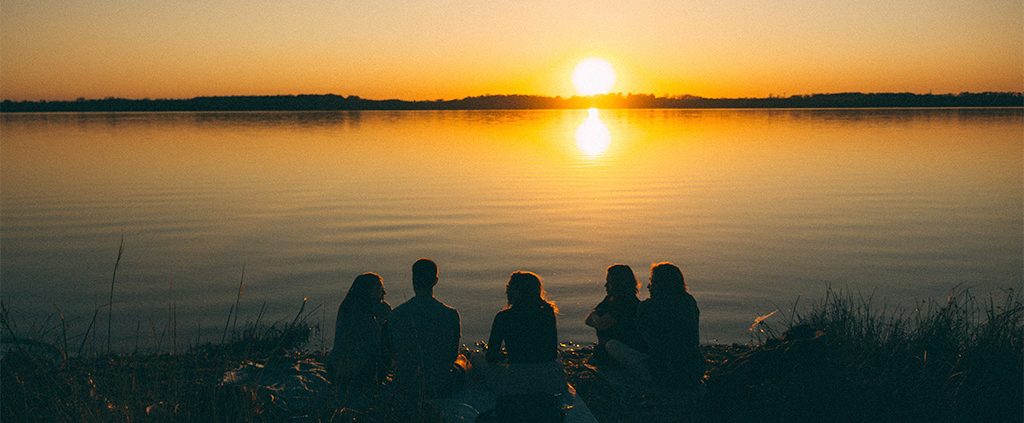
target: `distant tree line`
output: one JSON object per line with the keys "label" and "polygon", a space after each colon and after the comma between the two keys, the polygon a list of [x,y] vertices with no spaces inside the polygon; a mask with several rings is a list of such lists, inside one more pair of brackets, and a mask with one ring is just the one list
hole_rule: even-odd
{"label": "distant tree line", "polygon": [[609,108],[897,108],[920,107],[1024,107],[1024,92],[994,92],[966,93],[956,94],[868,93],[848,93],[797,95],[785,97],[749,98],[708,98],[693,96],[658,97],[648,94],[610,94],[593,96],[555,97],[524,95],[485,95],[452,100],[412,101],[394,99],[382,100],[365,99],[357,96],[314,95],[234,96],[200,97],[188,99],[124,99],[120,98],[88,99],[80,98],[74,101],[18,101],[4,100],[0,105],[0,112],[104,112],[127,111],[268,111],[330,110],[465,110],[488,109],[569,109],[594,107]]}

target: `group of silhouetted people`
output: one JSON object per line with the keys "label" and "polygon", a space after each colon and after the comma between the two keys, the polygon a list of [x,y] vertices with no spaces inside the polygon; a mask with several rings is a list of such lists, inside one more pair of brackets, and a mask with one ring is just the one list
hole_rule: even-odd
{"label": "group of silhouetted people", "polygon": [[[438,265],[429,259],[419,259],[412,265],[412,280],[415,296],[392,310],[386,301],[383,279],[375,273],[365,273],[356,277],[338,309],[333,350],[328,358],[343,402],[354,406],[369,399],[392,369],[394,393],[400,401],[412,402],[445,396],[459,386],[468,374],[472,374],[500,398],[535,394],[553,396],[564,394],[567,384],[559,355],[556,323],[557,305],[547,298],[541,277],[532,272],[518,271],[512,273],[506,286],[507,304],[494,318],[485,353],[467,357],[459,353],[460,319],[457,311],[434,298],[433,289],[438,281]],[[638,297],[640,285],[629,265],[618,264],[608,267],[605,286],[607,294],[586,319],[586,324],[597,330],[598,342],[590,363],[601,365],[620,365],[645,383],[667,388],[694,386],[704,372],[704,361],[699,349],[698,330],[699,311],[694,299],[687,291],[681,270],[670,262],[652,264],[648,300],[640,301]]]}

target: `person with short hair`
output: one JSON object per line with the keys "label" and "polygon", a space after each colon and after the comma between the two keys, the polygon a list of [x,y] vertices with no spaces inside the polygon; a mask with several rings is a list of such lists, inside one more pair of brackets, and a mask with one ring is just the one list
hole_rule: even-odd
{"label": "person with short hair", "polygon": [[420,400],[448,395],[467,368],[467,360],[458,353],[461,331],[459,313],[453,308],[437,300],[433,295],[433,290],[438,281],[438,267],[431,259],[421,258],[412,265],[412,280],[415,296],[393,310],[388,320],[387,338],[395,365],[394,382],[399,392],[409,398]]}

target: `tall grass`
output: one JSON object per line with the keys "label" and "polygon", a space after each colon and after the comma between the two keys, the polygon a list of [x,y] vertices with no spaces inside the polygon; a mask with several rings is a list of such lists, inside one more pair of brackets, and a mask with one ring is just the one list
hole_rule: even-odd
{"label": "tall grass", "polygon": [[[179,350],[175,334],[179,331],[172,283],[168,314],[162,332],[154,321],[149,323],[156,350],[139,351],[138,345],[142,324],[137,322],[135,348],[121,354],[97,333],[97,316],[104,305],[95,308],[90,319],[78,320],[78,328],[58,307],[56,317],[24,330],[18,328],[6,303],[0,300],[0,343],[3,347],[0,359],[0,414],[5,421],[277,421],[299,417],[320,421],[395,421],[390,415],[391,408],[376,404],[367,410],[354,410],[342,407],[324,378],[320,389],[310,391],[316,398],[288,397],[277,383],[288,384],[295,378],[304,386],[313,380],[325,355],[322,324],[313,319],[326,316],[321,305],[310,307],[309,299],[304,297],[294,313],[269,323],[267,316],[267,303],[263,302],[254,320],[244,323],[238,313],[244,275],[224,323],[226,329],[219,343],[199,343],[201,331],[197,328],[196,341]],[[244,368],[247,384],[226,386],[222,383],[227,371]],[[310,351],[306,346],[313,337],[320,338],[320,350]],[[69,342],[78,342],[78,351],[69,351]],[[298,374],[299,367],[313,368],[313,372]],[[165,347],[163,342],[170,333],[171,345]],[[304,402],[306,406],[296,409],[296,404]],[[96,338],[102,338],[97,349]]]}
{"label": "tall grass", "polygon": [[[58,322],[20,331],[12,320],[9,308],[0,301],[0,329],[2,333],[3,354],[0,363],[0,413],[5,421],[190,421],[243,421],[268,418],[267,409],[259,404],[256,392],[249,392],[249,396],[233,394],[218,386],[224,373],[244,363],[254,363],[259,367],[281,358],[304,354],[301,350],[320,325],[310,319],[318,309],[306,310],[308,301],[305,297],[296,315],[263,324],[265,304],[254,322],[242,323],[221,344],[199,343],[199,338],[180,353],[174,344],[168,352],[159,348],[150,352],[106,353],[112,347],[104,343],[99,350],[87,347],[89,339],[98,337],[94,328],[100,307],[95,310],[85,327],[77,352],[68,350],[69,323],[61,310],[57,309]],[[177,333],[177,320],[172,307],[164,332]],[[324,411],[328,416],[334,411],[329,403]]]}
{"label": "tall grass", "polygon": [[111,282],[108,301],[107,305],[108,309],[108,317],[107,321],[108,325],[107,329],[106,348],[108,354],[110,353],[111,343],[112,312],[113,310],[113,295],[117,272],[122,256],[124,249],[124,237],[122,236],[120,243],[116,260],[114,266]]}
{"label": "tall grass", "polygon": [[873,299],[828,290],[823,300],[802,311],[793,311],[785,328],[766,329],[771,333],[784,333],[746,354],[709,373],[709,415],[722,420],[752,420],[929,421],[1021,421],[1024,337],[1024,308],[1019,293],[1011,289],[982,301],[966,291],[953,292],[942,302],[918,302],[912,310],[879,308]]}
{"label": "tall grass", "polygon": [[[708,392],[701,403],[682,407],[690,420],[724,421],[1021,421],[1024,367],[1024,305],[1018,292],[1011,290],[982,300],[962,290],[939,302],[922,302],[909,309],[881,308],[873,298],[830,291],[817,303],[759,318],[754,328],[769,339],[716,365],[708,372]],[[266,367],[290,360],[319,332],[313,317],[324,312],[319,305],[308,310],[308,299],[303,298],[294,315],[265,324],[267,305],[264,301],[253,321],[236,325],[244,277],[243,273],[219,343],[200,343],[199,335],[178,354],[176,306],[173,299],[162,335],[153,321],[149,328],[157,350],[123,354],[105,353],[111,347],[88,347],[90,340],[97,341],[96,318],[102,306],[95,308],[90,319],[73,320],[56,307],[56,317],[31,328],[20,328],[11,320],[8,305],[0,301],[0,330],[5,351],[0,362],[0,411],[4,421],[44,420],[51,421],[244,421],[281,419],[294,416],[273,413],[266,400],[278,394],[273,391],[226,391],[218,385],[225,372],[247,362]],[[637,421],[636,415],[656,416],[644,421],[677,421],[681,406],[647,395],[620,407],[624,414],[612,419]],[[368,412],[345,409],[328,399],[307,415],[310,420],[386,421],[388,403]],[[163,337],[171,333],[170,353],[161,349]],[[299,353],[322,359],[322,351]],[[673,410],[661,414],[649,410]]]}

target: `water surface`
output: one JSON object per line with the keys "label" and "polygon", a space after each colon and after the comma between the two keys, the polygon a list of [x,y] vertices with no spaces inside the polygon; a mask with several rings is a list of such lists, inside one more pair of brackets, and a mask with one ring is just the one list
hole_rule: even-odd
{"label": "water surface", "polygon": [[892,305],[942,297],[953,287],[967,287],[981,294],[1022,285],[1022,147],[1024,112],[1017,110],[631,110],[370,112],[40,114],[0,116],[0,270],[3,300],[24,322],[41,322],[59,306],[82,333],[95,308],[105,303],[120,238],[126,243],[114,297],[114,330],[121,344],[132,343],[140,326],[143,345],[155,343],[167,320],[168,304],[177,303],[179,331],[218,340],[245,267],[240,319],[254,319],[263,301],[271,318],[291,318],[305,296],[325,309],[316,315],[331,330],[334,311],[355,275],[368,270],[383,275],[392,306],[412,296],[409,266],[418,257],[433,257],[442,269],[437,295],[462,312],[464,340],[485,339],[493,315],[503,305],[506,276],[517,268],[539,272],[560,308],[559,331],[561,339],[594,340],[582,319],[603,294],[604,267],[619,262],[631,265],[646,285],[649,263],[668,259],[680,265],[702,310],[701,335],[705,341],[746,341],[748,325],[756,315],[791,305],[797,297],[819,298],[827,286],[857,290]]}

